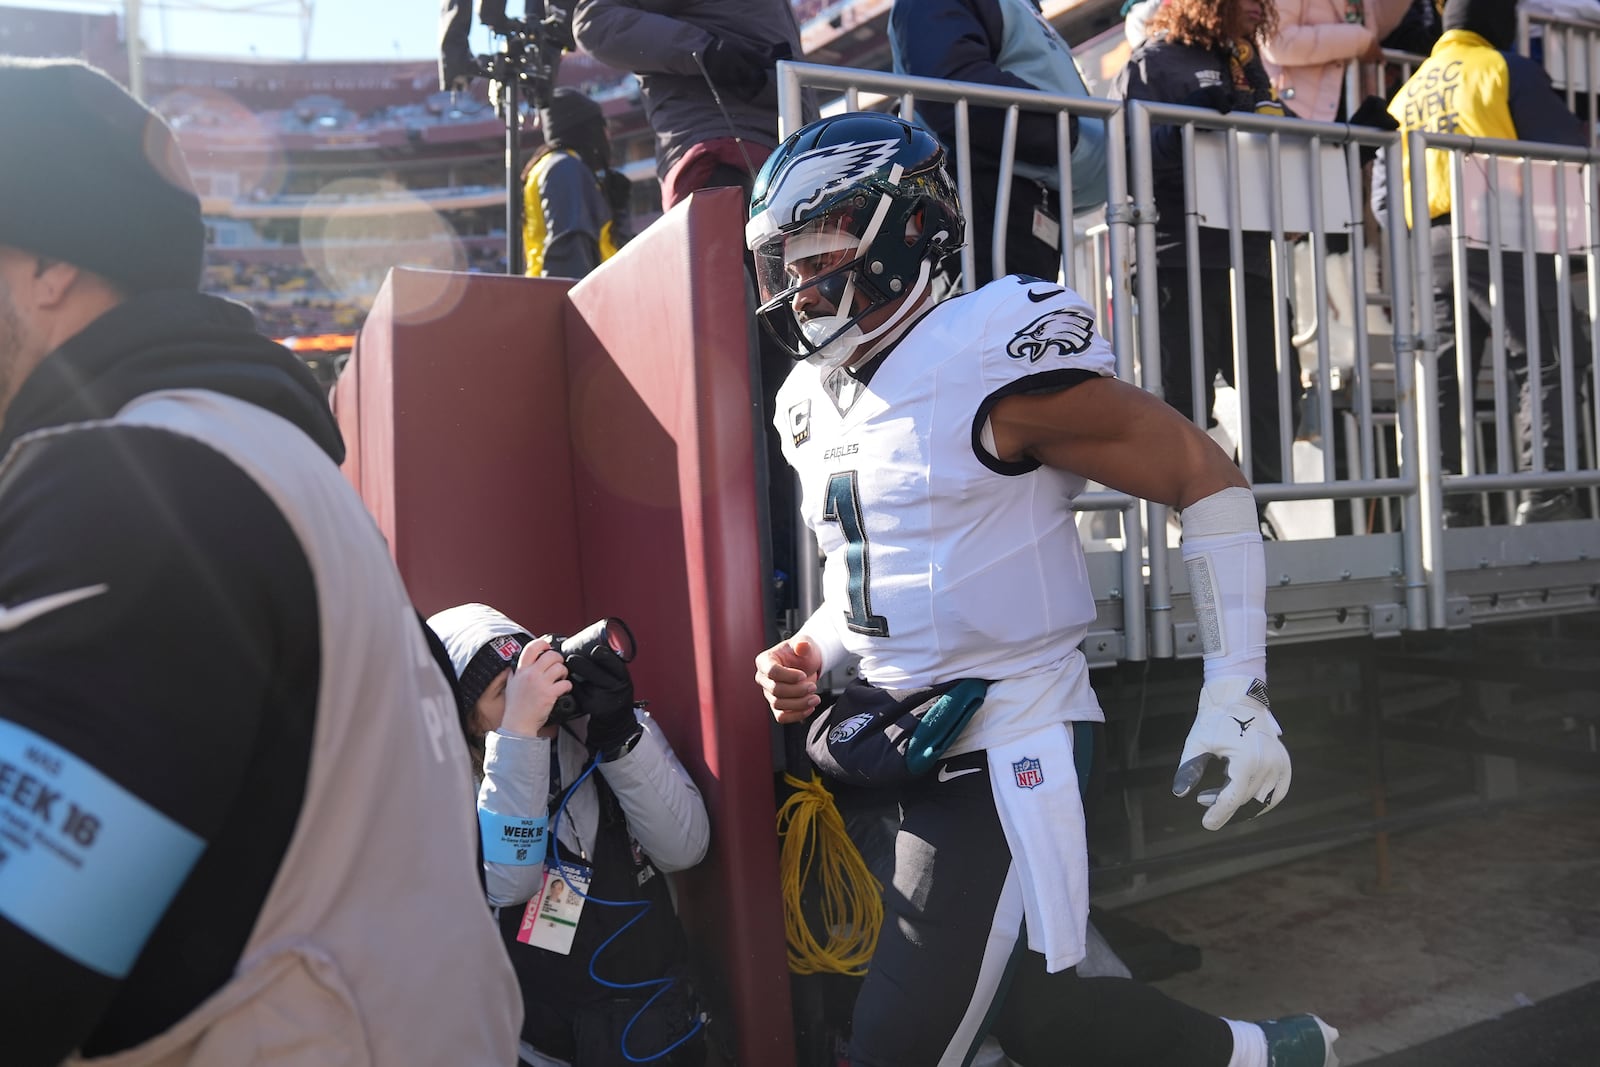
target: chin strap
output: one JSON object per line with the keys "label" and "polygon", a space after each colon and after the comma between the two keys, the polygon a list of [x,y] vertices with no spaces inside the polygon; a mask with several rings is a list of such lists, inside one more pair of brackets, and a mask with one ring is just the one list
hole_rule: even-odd
{"label": "chin strap", "polygon": [[932,262],[924,258],[921,264],[918,278],[896,311],[882,324],[863,336],[862,343],[879,339],[869,351],[868,356],[875,355],[902,336],[913,320],[910,313],[919,307],[931,280]]}
{"label": "chin strap", "polygon": [[901,337],[913,320],[911,312],[921,306],[923,296],[931,279],[932,263],[923,259],[918,278],[897,309],[885,321],[864,334],[855,327],[847,328],[825,346],[808,356],[807,361],[824,369],[833,369],[854,359],[858,362],[868,359],[882,351]]}

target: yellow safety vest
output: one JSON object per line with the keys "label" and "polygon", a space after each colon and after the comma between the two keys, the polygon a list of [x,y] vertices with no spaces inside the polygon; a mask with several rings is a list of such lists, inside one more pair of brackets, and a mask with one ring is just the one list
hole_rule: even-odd
{"label": "yellow safety vest", "polygon": [[[1505,57],[1483,37],[1470,31],[1457,29],[1446,32],[1389,105],[1389,113],[1399,122],[1402,135],[1418,129],[1483,138],[1515,140],[1518,136],[1509,107],[1509,74]],[[1449,152],[1428,148],[1425,163],[1430,218],[1437,218],[1452,211],[1449,177]],[[1404,141],[1403,184],[1390,194],[1403,196],[1408,224],[1412,221],[1409,145]]]}
{"label": "yellow safety vest", "polygon": [[[526,275],[532,277],[542,276],[547,233],[542,194],[543,178],[562,155],[577,157],[576,152],[558,149],[547,153],[538,160],[530,171],[524,186],[524,212],[523,231]],[[599,196],[595,200],[608,215],[600,229],[598,243],[600,258],[603,263],[618,251],[613,232],[614,221],[610,216],[599,181],[596,177],[594,185]]]}

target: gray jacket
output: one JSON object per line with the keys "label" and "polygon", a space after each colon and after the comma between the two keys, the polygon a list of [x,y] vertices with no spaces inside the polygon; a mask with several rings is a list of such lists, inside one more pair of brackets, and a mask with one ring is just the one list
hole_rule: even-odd
{"label": "gray jacket", "polygon": [[761,92],[749,98],[722,89],[723,115],[696,60],[718,38],[736,39],[761,50],[785,43],[797,59],[801,54],[799,27],[788,0],[580,0],[574,11],[574,37],[581,48],[612,67],[639,75],[646,115],[657,139],[657,171],[662,179],[692,144],[732,135],[769,148],[778,145],[776,83],[770,78]]}
{"label": "gray jacket", "polygon": [[[709,846],[709,820],[701,795],[652,718],[641,709],[635,711],[644,729],[634,749],[616,761],[600,763],[598,770],[622,807],[631,834],[659,870],[668,873],[692,867],[703,859]],[[547,813],[550,772],[550,738],[506,736],[496,731],[486,735],[485,773],[479,789],[478,810],[496,815],[529,816]],[[600,809],[597,789],[587,780],[571,798],[559,829],[563,846],[573,854],[590,857],[594,851]],[[544,863],[517,865],[485,861],[486,896],[493,907],[524,903],[538,891],[544,874]],[[576,781],[589,757],[581,738],[588,721],[579,719],[555,739],[563,782]]]}

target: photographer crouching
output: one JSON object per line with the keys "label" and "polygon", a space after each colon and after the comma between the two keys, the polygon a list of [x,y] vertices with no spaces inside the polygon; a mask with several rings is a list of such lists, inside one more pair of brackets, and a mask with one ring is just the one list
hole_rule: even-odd
{"label": "photographer crouching", "polygon": [[700,794],[652,718],[635,702],[627,662],[633,658],[632,636],[618,619],[606,619],[571,637],[533,637],[528,630],[489,606],[468,603],[439,613],[427,620],[448,651],[457,681],[458,714],[480,778],[478,802],[486,890],[520,982],[525,1006],[520,1061],[533,1067],[613,1067],[641,1063],[682,1067],[706,1062],[700,1014],[686,975],[687,947],[663,873],[689,868],[704,858],[709,840],[708,817]]}

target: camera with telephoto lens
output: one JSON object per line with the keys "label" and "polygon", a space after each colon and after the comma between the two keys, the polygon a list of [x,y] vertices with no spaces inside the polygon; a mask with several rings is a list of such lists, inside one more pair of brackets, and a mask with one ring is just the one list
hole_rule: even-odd
{"label": "camera with telephoto lens", "polygon": [[[625,664],[633,661],[636,651],[634,637],[625,622],[619,618],[609,617],[600,619],[569,637],[548,635],[544,638],[564,661],[575,655],[591,656],[602,647],[608,648]],[[547,722],[552,725],[564,723],[585,713],[570,691],[557,699]]]}

